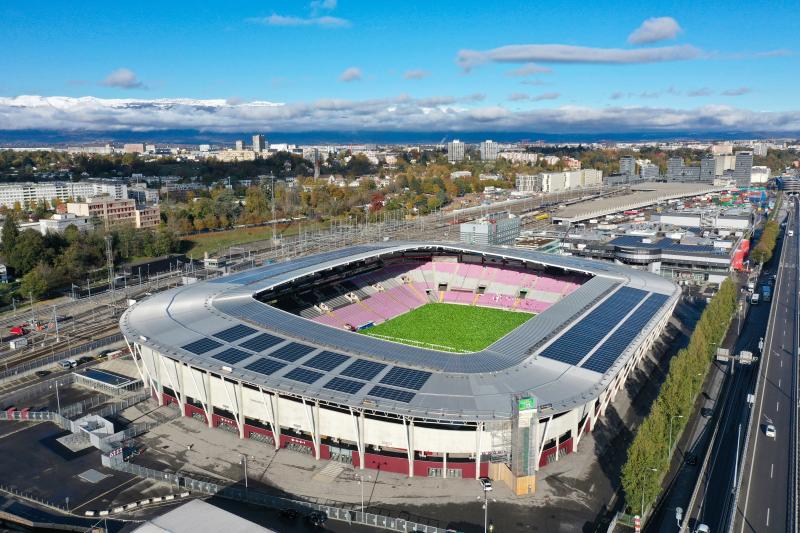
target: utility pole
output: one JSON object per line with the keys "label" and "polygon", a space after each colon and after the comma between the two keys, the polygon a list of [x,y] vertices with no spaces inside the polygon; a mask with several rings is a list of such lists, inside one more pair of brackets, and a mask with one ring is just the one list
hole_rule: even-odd
{"label": "utility pole", "polygon": [[107,267],[108,271],[109,289],[111,293],[111,314],[114,315],[115,311],[115,299],[114,276],[114,268],[112,244],[113,237],[108,233],[105,237],[106,245]]}
{"label": "utility pole", "polygon": [[56,312],[56,305],[53,305],[53,318],[55,326],[56,339],[56,343],[60,341],[59,335],[58,318]]}

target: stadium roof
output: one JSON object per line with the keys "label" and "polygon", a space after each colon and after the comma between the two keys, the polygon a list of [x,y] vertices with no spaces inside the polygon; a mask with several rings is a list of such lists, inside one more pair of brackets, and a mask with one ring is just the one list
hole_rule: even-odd
{"label": "stadium roof", "polygon": [[[670,308],[679,291],[676,285],[658,276],[620,266],[575,257],[551,255],[528,250],[456,244],[398,242],[361,245],[271,265],[166,291],[135,304],[121,317],[120,327],[128,340],[149,347],[166,356],[230,377],[289,394],[403,415],[466,420],[508,418],[514,396],[536,395],[539,403],[559,412],[589,401],[607,386],[657,319]],[[354,262],[419,250],[474,254],[559,268],[594,276],[575,291],[480,352],[455,354],[395,343],[320,324],[260,302],[253,296],[265,290]]]}

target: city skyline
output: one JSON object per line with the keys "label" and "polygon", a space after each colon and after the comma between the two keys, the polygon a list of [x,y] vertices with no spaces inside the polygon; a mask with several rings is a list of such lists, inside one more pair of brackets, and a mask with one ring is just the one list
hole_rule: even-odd
{"label": "city skyline", "polygon": [[494,6],[476,2],[394,5],[350,1],[320,0],[309,2],[272,2],[220,11],[217,6],[187,4],[110,6],[88,3],[79,10],[64,6],[0,6],[0,44],[7,53],[3,62],[9,75],[0,80],[0,130],[141,131],[176,129],[229,132],[388,131],[437,131],[534,132],[556,134],[648,132],[800,132],[800,111],[791,97],[797,62],[791,4],[756,5],[745,13],[722,3],[713,5],[678,2],[625,6],[618,3],[535,5],[518,2]]}

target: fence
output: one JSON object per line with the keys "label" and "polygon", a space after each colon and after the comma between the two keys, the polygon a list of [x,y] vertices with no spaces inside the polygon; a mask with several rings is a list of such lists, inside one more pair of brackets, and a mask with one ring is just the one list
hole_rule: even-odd
{"label": "fence", "polygon": [[100,339],[78,346],[21,364],[5,371],[0,372],[0,383],[10,379],[14,379],[23,377],[35,371],[64,359],[79,355],[112,344],[123,341],[123,335],[120,333]]}
{"label": "fence", "polygon": [[324,512],[330,519],[344,521],[350,524],[364,524],[389,530],[406,532],[411,531],[427,533],[455,533],[452,530],[401,517],[392,517],[329,505],[272,496],[257,490],[236,486],[227,486],[220,480],[195,478],[184,475],[161,471],[122,461],[118,456],[112,457],[102,455],[103,465],[119,471],[130,473],[140,477],[159,481],[175,486],[178,491],[182,489],[211,495],[215,495],[230,499],[277,509],[292,508],[301,511],[313,511]]}

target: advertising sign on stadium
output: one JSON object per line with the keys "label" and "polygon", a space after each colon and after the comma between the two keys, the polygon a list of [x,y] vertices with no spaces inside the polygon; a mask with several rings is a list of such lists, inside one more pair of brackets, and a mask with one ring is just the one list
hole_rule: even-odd
{"label": "advertising sign on stadium", "polygon": [[518,404],[519,410],[522,411],[528,410],[532,410],[536,409],[536,397],[524,397],[519,399]]}

